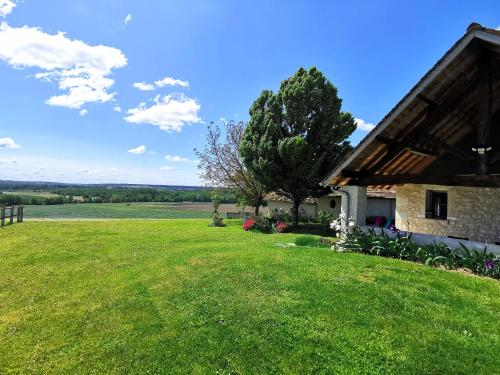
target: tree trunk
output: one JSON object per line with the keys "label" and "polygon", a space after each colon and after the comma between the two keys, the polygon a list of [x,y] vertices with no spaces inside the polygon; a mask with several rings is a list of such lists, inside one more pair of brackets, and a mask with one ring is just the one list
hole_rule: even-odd
{"label": "tree trunk", "polygon": [[294,227],[298,226],[299,218],[299,208],[301,201],[302,200],[294,199],[293,200],[293,205],[292,212],[293,216],[292,219],[292,223]]}
{"label": "tree trunk", "polygon": [[255,216],[259,216],[259,214],[260,204],[257,204],[254,208],[254,214]]}

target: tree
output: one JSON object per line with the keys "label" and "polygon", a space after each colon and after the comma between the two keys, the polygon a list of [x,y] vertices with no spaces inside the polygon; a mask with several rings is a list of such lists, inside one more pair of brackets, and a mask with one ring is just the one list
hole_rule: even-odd
{"label": "tree", "polygon": [[240,146],[240,152],[246,166],[265,188],[291,199],[293,203],[293,224],[298,225],[300,203],[308,196],[317,197],[324,193],[324,189],[318,183],[352,150],[347,138],[356,128],[353,115],[341,111],[342,100],[338,97],[336,88],[315,66],[307,71],[301,68],[291,77],[282,82],[277,93],[267,90],[263,91],[251,107],[249,112],[251,117],[243,135]]}
{"label": "tree", "polygon": [[201,172],[200,177],[209,185],[220,188],[224,188],[233,190],[240,204],[247,206],[253,207],[255,215],[259,215],[259,207],[265,204],[265,190],[255,177],[248,171],[244,164],[239,152],[239,147],[241,139],[245,126],[243,122],[238,122],[230,121],[225,123],[225,138],[223,141],[220,127],[211,123],[208,127],[207,142],[204,151],[194,150],[199,160],[198,168]]}

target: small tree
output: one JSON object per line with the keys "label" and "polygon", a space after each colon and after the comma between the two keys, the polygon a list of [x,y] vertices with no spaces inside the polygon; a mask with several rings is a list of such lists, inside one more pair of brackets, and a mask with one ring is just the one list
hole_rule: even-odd
{"label": "small tree", "polygon": [[245,126],[243,122],[239,122],[229,121],[224,124],[225,128],[225,141],[222,137],[221,128],[213,123],[208,126],[207,143],[203,151],[195,149],[195,152],[199,160],[198,169],[201,171],[200,176],[208,185],[220,188],[231,189],[235,193],[240,205],[253,207],[255,215],[259,215],[259,208],[265,204],[265,190],[259,182],[248,170],[243,162],[239,152],[239,148],[241,139]]}
{"label": "small tree", "polygon": [[300,203],[308,196],[317,197],[324,193],[324,189],[318,183],[341,161],[352,148],[347,139],[356,128],[353,115],[341,111],[342,100],[338,97],[336,87],[319,71],[313,67],[307,71],[301,68],[291,77],[281,83],[280,90],[276,93],[265,89],[249,109],[251,118],[242,137],[240,148],[241,155],[248,170],[255,175],[261,184],[270,191],[274,191],[292,200],[293,204],[293,224],[298,225]]}
{"label": "small tree", "polygon": [[222,203],[223,199],[222,195],[216,190],[213,190],[210,195],[212,203],[213,208],[214,210],[211,216],[211,220],[212,220],[211,226],[221,227],[225,226],[223,222],[223,219],[218,212],[219,207]]}

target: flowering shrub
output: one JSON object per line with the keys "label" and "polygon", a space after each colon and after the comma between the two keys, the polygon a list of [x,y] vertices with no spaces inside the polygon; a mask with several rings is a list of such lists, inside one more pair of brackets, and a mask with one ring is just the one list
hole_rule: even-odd
{"label": "flowering shrub", "polygon": [[270,219],[274,222],[278,222],[280,221],[285,223],[291,221],[291,217],[289,213],[285,210],[281,208],[275,208],[270,214]]}
{"label": "flowering shrub", "polygon": [[247,231],[250,230],[256,230],[265,233],[270,233],[273,231],[273,227],[269,218],[267,218],[259,216],[252,216],[245,221],[243,225],[243,229]]}
{"label": "flowering shrub", "polygon": [[253,229],[255,225],[255,221],[251,218],[248,218],[243,224],[243,229],[246,231]]}
{"label": "flowering shrub", "polygon": [[338,218],[332,221],[333,222],[329,225],[331,229],[337,232],[337,237],[341,237],[342,233],[347,234],[351,232],[356,228],[357,228],[354,218],[350,217],[347,219],[344,214],[340,214]]}
{"label": "flowering shrub", "polygon": [[289,227],[286,223],[280,220],[281,221],[277,221],[274,226],[275,230],[279,233],[283,233],[288,231]]}

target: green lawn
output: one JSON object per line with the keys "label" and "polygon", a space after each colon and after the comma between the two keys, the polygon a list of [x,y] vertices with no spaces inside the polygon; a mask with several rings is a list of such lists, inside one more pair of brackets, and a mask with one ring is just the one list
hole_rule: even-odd
{"label": "green lawn", "polygon": [[500,283],[495,280],[445,271],[403,261],[348,253],[334,253],[325,248],[290,247],[280,246],[294,241],[294,234],[270,235],[243,232],[237,223],[225,228],[208,228],[207,220],[27,222],[0,228],[0,373],[77,374],[207,373],[231,374],[298,373],[493,374],[500,369]]}
{"label": "green lawn", "polygon": [[189,210],[179,209],[176,204],[162,203],[104,203],[100,204],[94,203],[86,203],[84,204],[44,205],[33,205],[25,206],[24,213],[26,218],[65,219],[85,219],[90,218],[123,219],[133,218],[142,219],[161,219],[192,218],[209,218],[211,213],[207,211],[197,210]]}

